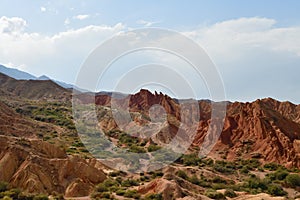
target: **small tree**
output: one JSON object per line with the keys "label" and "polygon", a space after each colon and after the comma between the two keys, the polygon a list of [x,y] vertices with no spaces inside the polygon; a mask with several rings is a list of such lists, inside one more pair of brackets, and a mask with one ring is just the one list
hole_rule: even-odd
{"label": "small tree", "polygon": [[290,174],[285,178],[287,179],[285,179],[288,186],[294,188],[298,186],[300,186],[300,176],[297,174]]}

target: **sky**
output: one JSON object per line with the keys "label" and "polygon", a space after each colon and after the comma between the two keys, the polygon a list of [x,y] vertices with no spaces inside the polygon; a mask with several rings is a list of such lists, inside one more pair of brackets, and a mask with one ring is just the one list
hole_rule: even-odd
{"label": "sky", "polygon": [[[202,47],[215,65],[224,84],[226,100],[235,101],[252,101],[259,98],[271,97],[279,100],[300,103],[300,82],[298,76],[300,72],[300,1],[261,0],[245,1],[232,0],[222,1],[213,0],[207,1],[178,1],[174,0],[164,1],[142,1],[138,0],[114,1],[92,0],[88,1],[78,0],[29,1],[19,0],[0,0],[0,64],[22,70],[37,76],[46,75],[54,79],[70,83],[74,83],[82,65],[92,51],[105,41],[119,33],[141,28],[154,27],[173,30],[183,34],[194,41]],[[151,59],[144,55],[138,54],[123,60],[123,63],[117,63],[104,80],[104,84],[99,86],[98,90],[111,90],[115,88],[108,81],[117,79],[130,68],[125,66],[154,62],[180,68],[178,59],[166,60],[164,53],[150,53]],[[196,86],[197,98],[211,98],[203,80],[199,79],[199,90]],[[193,80],[193,72],[182,64],[180,73],[185,74]],[[178,84],[178,90],[184,90],[183,84]],[[146,77],[142,75],[135,78],[142,80]],[[167,73],[165,78],[172,79]],[[165,90],[158,87],[157,90]]]}

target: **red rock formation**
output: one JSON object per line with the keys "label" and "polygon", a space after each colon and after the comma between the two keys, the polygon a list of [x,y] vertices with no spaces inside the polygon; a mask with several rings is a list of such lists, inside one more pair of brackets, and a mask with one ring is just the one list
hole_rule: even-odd
{"label": "red rock formation", "polygon": [[[223,130],[218,141],[210,155],[220,158],[216,152],[222,152],[222,157],[231,160],[238,158],[243,158],[247,159],[253,157],[259,158],[264,162],[276,162],[291,167],[291,166],[300,167],[300,153],[299,149],[300,131],[300,106],[287,102],[281,102],[268,98],[249,103],[242,103],[238,102],[232,103],[228,103],[227,112]],[[146,90],[142,90],[134,95],[130,96],[129,106],[131,111],[147,114],[150,107],[155,104],[161,104],[167,113],[175,117],[176,121],[168,119],[169,126],[168,131],[162,131],[157,135],[159,141],[168,143],[176,134],[181,120],[180,107],[178,101],[162,94],[153,94]],[[199,101],[200,117],[198,129],[193,145],[200,147],[207,133],[208,127],[211,122],[211,101]],[[105,118],[105,123],[100,119],[100,124],[112,125],[108,126],[104,127],[108,129],[113,129],[117,128],[117,124],[110,122],[114,119]],[[109,105],[108,101],[110,97],[106,97],[100,101],[103,96],[97,96],[98,102],[105,102],[105,106]]]}

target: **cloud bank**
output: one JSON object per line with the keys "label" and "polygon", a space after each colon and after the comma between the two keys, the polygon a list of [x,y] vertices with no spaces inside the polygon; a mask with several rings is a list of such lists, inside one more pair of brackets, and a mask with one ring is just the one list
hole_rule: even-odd
{"label": "cloud bank", "polygon": [[[247,101],[269,96],[282,100],[289,100],[295,102],[300,103],[300,82],[297,76],[300,72],[300,27],[296,26],[284,27],[278,27],[276,20],[267,18],[253,17],[251,18],[241,18],[224,21],[188,31],[182,31],[182,33],[194,40],[205,49],[218,68],[223,79],[225,85],[227,96],[229,100],[240,100]],[[68,82],[74,82],[75,78],[80,66],[89,53],[102,42],[120,31],[125,31],[131,28],[120,23],[112,26],[102,25],[91,25],[77,29],[73,29],[58,33],[54,35],[44,35],[40,33],[34,33],[26,32],[27,23],[24,19],[16,17],[9,18],[4,16],[0,18],[0,63],[14,63],[15,66],[20,66],[27,71],[36,75],[46,74],[54,78]],[[82,20],[89,17],[85,15],[78,15],[77,19]],[[142,24],[147,26],[146,21]]]}

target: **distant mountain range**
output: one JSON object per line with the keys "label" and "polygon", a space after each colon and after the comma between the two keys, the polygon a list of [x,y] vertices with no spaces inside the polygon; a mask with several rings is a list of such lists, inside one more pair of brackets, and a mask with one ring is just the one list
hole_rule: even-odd
{"label": "distant mountain range", "polygon": [[0,72],[8,76],[17,80],[51,80],[59,85],[64,88],[69,89],[74,89],[72,88],[79,89],[77,88],[71,84],[66,83],[61,81],[54,80],[44,75],[37,77],[33,75],[23,71],[16,69],[7,67],[3,65],[0,65]]}

